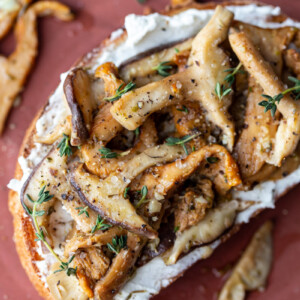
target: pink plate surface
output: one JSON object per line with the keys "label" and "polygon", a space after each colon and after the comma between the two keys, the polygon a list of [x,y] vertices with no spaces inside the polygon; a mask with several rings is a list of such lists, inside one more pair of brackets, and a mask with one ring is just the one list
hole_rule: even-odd
{"label": "pink plate surface", "polygon": [[[114,30],[121,26],[125,15],[132,13],[142,13],[144,7],[135,0],[64,0],[63,2],[71,6],[77,14],[77,18],[73,22],[63,23],[53,19],[42,19],[39,23],[40,49],[38,59],[26,85],[22,98],[22,104],[14,109],[9,117],[4,135],[0,139],[0,199],[1,203],[0,218],[0,299],[41,299],[32,286],[20,264],[14,245],[12,237],[13,233],[12,219],[7,206],[8,190],[6,186],[9,180],[13,176],[18,153],[25,131],[35,114],[45,103],[47,98],[57,85],[59,81],[59,74],[66,70],[82,55],[97,45]],[[275,210],[266,211],[249,224],[242,227],[241,231],[217,250],[212,257],[195,265],[170,287],[166,289],[154,299],[159,300],[173,299],[182,300],[217,299],[217,293],[226,278],[226,272],[239,256],[254,232],[266,219],[273,218],[275,223],[274,238],[274,263],[265,292],[252,292],[247,299],[266,300],[300,300],[300,185],[279,201]],[[293,18],[297,18],[300,12],[300,0],[264,0],[268,3],[281,6],[283,10]],[[6,55],[12,51],[14,44],[14,37],[10,36],[0,43],[0,53]],[[146,4],[157,10],[161,9],[169,2],[165,0],[148,0]]]}

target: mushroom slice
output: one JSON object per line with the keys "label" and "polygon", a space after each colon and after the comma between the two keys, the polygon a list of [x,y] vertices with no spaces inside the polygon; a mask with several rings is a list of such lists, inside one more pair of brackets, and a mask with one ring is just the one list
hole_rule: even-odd
{"label": "mushroom slice", "polygon": [[287,66],[297,75],[298,79],[300,78],[300,53],[298,52],[294,49],[289,49],[284,52],[284,59]]}
{"label": "mushroom slice", "polygon": [[0,114],[0,134],[2,133],[7,115],[12,106],[15,99],[22,89],[28,75],[33,66],[38,50],[38,41],[36,29],[37,19],[38,16],[54,16],[62,20],[67,21],[71,20],[73,16],[69,8],[66,6],[54,1],[43,1],[32,4],[20,17],[16,25],[15,34],[17,42],[17,46],[14,52],[7,58],[0,56],[0,88],[1,92],[0,97],[0,103],[1,107]]}
{"label": "mushroom slice", "polygon": [[100,248],[94,247],[90,247],[83,250],[82,249],[78,250],[75,256],[74,260],[74,264],[77,268],[77,272],[76,274],[78,278],[80,284],[82,288],[89,296],[89,298],[93,298],[93,292],[91,287],[104,276],[109,268],[110,263],[110,259],[106,256]]}
{"label": "mushroom slice", "polygon": [[[273,96],[281,93],[284,89],[283,83],[278,78],[270,66],[266,63],[262,57],[245,33],[241,32],[242,33],[234,33],[229,35],[229,40],[233,50],[248,71],[262,88],[265,94]],[[300,137],[300,104],[287,95],[286,94],[277,106],[279,111],[283,117],[278,127],[275,139],[275,144],[266,161],[267,162],[276,166],[280,166],[283,159],[294,152]]]}
{"label": "mushroom slice", "polygon": [[119,154],[119,156],[115,158],[103,158],[99,151],[100,149],[99,144],[86,144],[81,147],[81,154],[84,160],[86,166],[89,172],[102,178],[106,178],[109,174],[116,171],[117,169],[120,170],[124,167],[127,161],[133,158],[133,156],[144,151],[147,148],[155,146],[157,141],[157,136],[156,131],[155,124],[152,118],[149,118],[141,127],[138,141],[134,147],[125,152],[113,151]]}
{"label": "mushroom slice", "polygon": [[2,3],[0,3],[0,39],[2,39],[10,30],[14,24],[20,10],[33,1],[31,0],[11,0],[9,1],[2,1]]}
{"label": "mushroom slice", "polygon": [[[87,294],[83,290],[80,286],[79,282],[76,276],[69,276],[64,272],[59,272],[55,273],[51,272],[51,273],[46,279],[51,295],[56,300],[88,300],[89,298]],[[52,271],[60,269],[60,263],[55,263],[52,267]]]}
{"label": "mushroom slice", "polygon": [[273,118],[270,112],[265,113],[263,107],[259,106],[259,102],[261,102],[261,96],[263,93],[262,89],[251,76],[249,79],[249,86],[251,90],[247,99],[245,119],[245,125],[235,147],[235,151],[237,155],[237,161],[239,165],[242,177],[245,179],[250,177],[255,174],[261,169],[268,157],[272,148],[273,141],[275,137],[279,121]]}
{"label": "mushroom slice", "polygon": [[157,234],[136,212],[135,208],[132,205],[123,195],[125,189],[134,178],[148,168],[156,164],[165,162],[176,159],[182,155],[183,151],[181,147],[175,147],[166,145],[162,145],[147,149],[142,153],[136,156],[127,163],[124,169],[120,172],[114,172],[108,176],[105,180],[101,181],[98,177],[85,172],[82,164],[70,172],[69,177],[70,182],[77,192],[81,200],[102,216],[107,219],[110,223],[119,225],[138,234],[144,235],[150,238],[155,238]]}
{"label": "mushroom slice", "polygon": [[[154,74],[157,72],[152,68],[163,62],[169,61],[173,61],[177,64],[181,66],[179,54],[185,53],[190,51],[193,39],[189,39],[187,40],[167,48],[160,51],[155,52],[148,56],[140,59],[130,62],[120,67],[120,76],[125,82],[129,82],[133,80],[139,86],[145,85],[147,83],[159,80],[162,78],[160,75]],[[177,50],[180,53],[176,53]]]}
{"label": "mushroom slice", "polygon": [[72,117],[71,144],[74,146],[82,145],[89,136],[89,132],[91,128],[93,119],[93,113],[97,106],[92,89],[92,85],[91,80],[87,72],[80,68],[77,68],[70,71],[64,82],[64,86],[63,87],[65,96],[68,104],[71,111]]}
{"label": "mushroom slice", "polygon": [[174,210],[175,221],[174,222],[175,228],[178,228],[178,232],[182,232],[194,225],[204,218],[206,214],[208,209],[212,207],[214,197],[214,193],[212,189],[212,181],[205,179],[199,181],[195,187],[190,187],[185,190],[183,196],[178,196],[179,200],[175,205],[175,212]]}
{"label": "mushroom slice", "polygon": [[[80,229],[86,232],[90,232],[92,228],[96,223],[97,217],[97,213],[89,209],[89,219],[83,214],[79,215],[77,207],[82,207],[82,203],[78,198],[77,194],[73,190],[66,180],[67,167],[66,162],[66,156],[60,157],[58,149],[53,148],[49,153],[42,161],[32,172],[28,179],[24,184],[21,191],[21,200],[24,207],[32,210],[33,203],[29,201],[26,195],[29,195],[34,201],[38,199],[38,195],[42,187],[46,185],[46,189],[50,194],[54,195],[54,199],[40,205],[37,209],[47,211],[53,204],[55,198],[61,201],[68,212],[76,222]],[[43,216],[37,216],[40,225],[47,225],[48,219],[47,214],[43,214]]]}
{"label": "mushroom slice", "polygon": [[241,300],[245,299],[246,291],[252,291],[264,287],[271,268],[273,247],[272,246],[272,223],[268,221],[256,232],[237,264],[234,268],[232,273],[224,285],[221,291],[218,300]]}
{"label": "mushroom slice", "polygon": [[212,122],[223,130],[224,140],[229,150],[232,150],[234,139],[234,126],[227,113],[227,109],[231,102],[231,96],[227,95],[220,101],[215,94],[216,83],[223,84],[226,74],[224,71],[230,67],[228,56],[217,46],[226,39],[229,27],[233,18],[233,14],[220,6],[218,6],[214,15],[210,21],[199,33],[193,41],[192,49],[192,53],[190,57],[190,62],[193,66],[184,71],[168,77],[160,81],[152,83],[123,95],[119,101],[115,102],[111,109],[112,116],[128,130],[133,130],[142,124],[149,115],[165,107],[179,103],[185,100],[195,100],[200,102],[203,107],[207,112],[207,118]]}
{"label": "mushroom slice", "polygon": [[214,169],[212,173],[207,176],[215,178],[220,170],[220,166],[223,165],[224,170],[224,174],[222,177],[223,184],[221,184],[217,181],[214,181],[217,190],[223,194],[229,190],[232,187],[239,185],[241,182],[237,165],[232,157],[226,149],[219,145],[214,145],[210,146],[206,146],[188,155],[187,157],[166,165],[153,168],[150,173],[145,174],[139,181],[138,190],[141,186],[146,185],[149,191],[150,196],[150,190],[154,190],[161,195],[165,195],[174,185],[184,181],[187,178],[204,162],[210,161],[210,158],[214,158]]}
{"label": "mushroom slice", "polygon": [[71,240],[67,242],[64,253],[65,257],[69,257],[72,253],[74,253],[79,249],[85,249],[91,247],[97,246],[101,246],[105,245],[111,241],[116,235],[119,236],[125,235],[127,232],[126,230],[119,227],[113,227],[104,232],[97,232],[93,235],[89,235],[81,233],[77,233]]}
{"label": "mushroom slice", "polygon": [[234,222],[238,208],[238,204],[235,200],[222,204],[215,208],[210,210],[202,220],[197,224],[188,229],[181,233],[177,233],[176,239],[174,245],[170,250],[165,253],[164,257],[167,264],[175,264],[181,254],[190,250],[193,246],[197,246],[207,244],[212,242],[224,233],[224,231],[231,227]]}
{"label": "mushroom slice", "polygon": [[283,66],[283,58],[282,53],[287,47],[290,43],[297,32],[297,29],[293,27],[288,27],[272,29],[261,28],[248,24],[240,22],[234,22],[233,27],[239,31],[244,32],[260,52],[264,59],[269,62],[272,66],[274,70],[277,75],[281,75]]}
{"label": "mushroom slice", "polygon": [[140,237],[132,233],[128,233],[127,242],[127,247],[122,249],[119,254],[115,257],[110,268],[106,274],[95,286],[94,293],[98,299],[105,300],[110,300],[114,298],[115,292],[119,290],[128,279],[134,265],[144,245],[144,240]]}
{"label": "mushroom slice", "polygon": [[[103,144],[107,143],[120,132],[124,128],[111,116],[110,109],[113,104],[106,102],[99,107],[99,110],[94,120],[91,132],[91,137],[94,141],[98,142],[99,141]],[[103,80],[105,92],[107,97],[113,96],[118,88],[125,82],[118,78],[118,69],[112,62],[108,62],[103,64],[98,67],[95,73],[95,77]]]}

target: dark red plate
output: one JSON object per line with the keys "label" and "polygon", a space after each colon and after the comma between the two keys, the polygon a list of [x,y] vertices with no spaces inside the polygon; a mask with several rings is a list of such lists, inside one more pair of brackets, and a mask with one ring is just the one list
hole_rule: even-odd
{"label": "dark red plate", "polygon": [[[66,70],[82,55],[97,45],[114,30],[122,25],[124,16],[130,13],[142,13],[144,7],[135,0],[64,0],[63,2],[71,6],[78,14],[76,20],[70,23],[64,23],[51,19],[43,19],[39,21],[40,50],[36,65],[29,79],[22,97],[22,104],[13,110],[9,117],[4,135],[0,140],[0,199],[1,203],[0,220],[0,299],[40,299],[27,277],[19,261],[12,238],[13,232],[12,219],[7,207],[8,190],[6,186],[10,178],[14,177],[14,171],[19,149],[25,132],[35,114],[45,103],[49,95],[56,87],[59,81],[59,74]],[[226,270],[239,256],[254,232],[264,220],[271,218],[275,220],[274,241],[274,247],[275,257],[268,284],[264,293],[256,292],[250,294],[248,299],[300,300],[300,185],[278,202],[276,210],[267,211],[248,224],[243,226],[242,230],[216,251],[211,258],[197,264],[187,271],[185,275],[154,299],[159,300],[164,300],[168,299],[181,300],[217,299],[217,293],[226,277]],[[286,13],[295,18],[300,14],[300,0],[266,0],[265,2],[276,5],[280,5]],[[15,45],[11,36],[0,42],[0,53],[7,55]],[[169,0],[148,0],[146,4],[158,10],[167,4]]]}

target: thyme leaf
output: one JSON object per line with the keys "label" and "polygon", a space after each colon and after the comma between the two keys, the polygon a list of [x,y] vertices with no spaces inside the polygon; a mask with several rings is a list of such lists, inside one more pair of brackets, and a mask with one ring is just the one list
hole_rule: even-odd
{"label": "thyme leaf", "polygon": [[77,266],[76,268],[72,268],[69,266],[73,260],[75,256],[74,254],[67,262],[61,262],[60,267],[61,268],[53,272],[56,273],[60,272],[65,271],[68,276],[72,275],[76,275],[77,270]]}
{"label": "thyme leaf", "polygon": [[177,108],[177,111],[186,112],[184,113],[189,113],[189,111],[187,107],[183,105],[182,106],[181,108]]}
{"label": "thyme leaf", "polygon": [[118,157],[120,155],[117,153],[110,150],[112,149],[107,148],[102,146],[99,150],[99,151],[101,154],[101,158],[105,158],[109,159]]}
{"label": "thyme leaf", "polygon": [[243,73],[245,72],[239,69],[242,67],[242,63],[239,63],[237,67],[228,69],[224,71],[228,73],[224,79],[224,81],[229,85],[221,84],[218,81],[216,84],[215,88],[215,92],[216,96],[219,98],[220,102],[224,97],[232,92],[232,86],[235,81],[235,76],[239,73]]}
{"label": "thyme leaf", "polygon": [[123,195],[125,199],[128,197],[128,192],[130,189],[130,187],[126,187],[124,191],[124,194]]}
{"label": "thyme leaf", "polygon": [[118,254],[121,250],[127,246],[127,237],[126,235],[118,236],[117,235],[112,239],[112,243],[107,243],[107,245],[108,249],[116,254]]}
{"label": "thyme leaf", "polygon": [[141,196],[142,196],[138,203],[137,202],[136,208],[138,208],[145,202],[147,194],[148,194],[148,189],[146,185],[144,185],[141,190],[140,193],[141,191]]}
{"label": "thyme leaf", "polygon": [[98,230],[99,230],[103,231],[108,229],[113,226],[112,225],[104,223],[104,219],[99,215],[98,214],[97,219],[95,226],[94,225],[91,231],[92,234],[96,232]]}
{"label": "thyme leaf", "polygon": [[[268,95],[263,94],[262,97],[266,98],[266,100],[263,100],[257,104],[265,108],[264,111],[265,112],[269,111],[270,109],[272,117],[274,117],[277,110],[277,105],[279,103],[284,96],[281,92],[280,94],[276,95],[277,96],[272,97]],[[277,102],[277,104],[275,103]]]}
{"label": "thyme leaf", "polygon": [[170,71],[173,67],[169,64],[172,62],[168,61],[165,61],[158,64],[158,65],[152,68],[152,70],[156,70],[158,74],[164,77],[166,77],[170,75]]}
{"label": "thyme leaf", "polygon": [[103,99],[109,102],[113,102],[120,99],[123,95],[132,90],[136,87],[136,84],[131,81],[124,87],[125,84],[124,83],[119,86],[114,96],[110,97],[107,97]]}
{"label": "thyme leaf", "polygon": [[88,216],[89,218],[89,214],[88,211],[87,211],[89,207],[87,206],[83,207],[78,207],[74,209],[79,210],[78,213],[79,216],[83,214],[85,214],[87,218]]}
{"label": "thyme leaf", "polygon": [[63,137],[61,141],[60,142],[57,147],[59,150],[60,155],[61,157],[65,155],[66,156],[71,156],[73,152],[72,153],[72,149],[70,145],[70,137],[67,135],[63,133]]}
{"label": "thyme leaf", "polygon": [[35,202],[31,197],[31,196],[27,194],[27,199],[28,197],[29,201],[33,203],[33,208],[32,210],[25,206],[25,210],[30,213],[32,217],[35,230],[36,230],[35,234],[37,238],[35,241],[39,241],[42,242],[49,251],[55,258],[60,264],[60,269],[53,272],[55,273],[63,271],[65,271],[68,276],[72,275],[76,275],[77,267],[75,268],[71,268],[70,265],[74,258],[74,256],[73,256],[68,260],[70,261],[65,262],[62,260],[60,258],[55,252],[50,245],[46,239],[44,231],[39,225],[37,220],[37,216],[41,216],[46,212],[44,211],[37,211],[37,207],[42,204],[51,200],[51,199],[55,196],[50,194],[50,192],[45,190],[46,189],[46,185],[44,185],[40,191],[38,195],[38,198]]}
{"label": "thyme leaf", "polygon": [[173,146],[174,145],[181,145],[183,148],[186,154],[188,155],[188,152],[185,143],[186,143],[193,139],[198,135],[196,134],[192,135],[187,135],[181,138],[173,137],[168,137],[166,140],[166,144],[169,145]]}
{"label": "thyme leaf", "polygon": [[257,104],[265,108],[264,112],[266,112],[270,110],[271,112],[272,117],[274,117],[277,110],[277,106],[280,102],[281,100],[286,94],[291,93],[295,100],[299,100],[300,98],[300,80],[294,77],[290,76],[289,75],[288,79],[295,84],[294,86],[283,91],[283,92],[276,95],[272,97],[273,96],[263,94],[262,97],[263,97],[267,100],[263,100]]}

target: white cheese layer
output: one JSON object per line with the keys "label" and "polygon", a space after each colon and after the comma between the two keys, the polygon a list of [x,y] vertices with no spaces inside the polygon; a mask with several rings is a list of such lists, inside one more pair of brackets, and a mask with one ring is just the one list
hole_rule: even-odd
{"label": "white cheese layer", "polygon": [[[118,66],[125,61],[137,55],[160,45],[173,43],[193,36],[206,24],[213,14],[213,10],[199,10],[191,9],[171,17],[163,16],[156,13],[146,16],[128,15],[125,20],[125,26],[128,36],[124,42],[117,46],[113,45],[104,50],[97,60],[94,69],[105,62],[112,61]],[[137,270],[135,274],[115,298],[119,300],[125,299],[131,294],[131,299],[137,299],[144,300],[159,292],[161,288],[165,287],[186,269],[198,260],[208,257],[221,241],[217,241],[210,245],[196,249],[181,259],[174,265],[167,267],[159,256]],[[253,190],[245,192],[236,192],[234,196],[244,201],[251,200],[258,203],[240,213],[237,218],[237,223],[247,222],[254,211],[261,208],[274,207],[274,200],[276,196],[280,195],[291,186],[300,182],[300,167],[287,177],[277,181],[269,181],[256,186]],[[280,24],[267,22],[267,18],[271,16],[278,16],[281,12],[280,8],[269,6],[259,6],[253,4],[242,6],[231,6],[227,8],[235,13],[235,19],[265,28],[272,28],[288,26],[300,27],[300,23],[289,19]],[[64,98],[62,86],[67,73],[63,73],[61,77],[61,84],[49,99],[49,103],[42,116],[37,122],[36,127],[38,135],[45,135],[64,119],[69,113],[64,103]],[[36,144],[27,158],[20,157],[19,162],[23,172],[23,176],[21,180],[12,179],[8,185],[10,189],[20,192],[21,187],[28,177],[31,171],[44,157],[49,150],[47,146]],[[39,248],[39,253],[45,258],[45,262],[36,262],[43,280],[49,271],[48,267],[52,262],[50,255],[44,254]],[[123,30],[119,29],[110,35],[113,41],[122,34]],[[59,214],[59,219],[69,222],[70,216],[62,214],[60,209]],[[64,242],[64,234],[56,242]]]}

